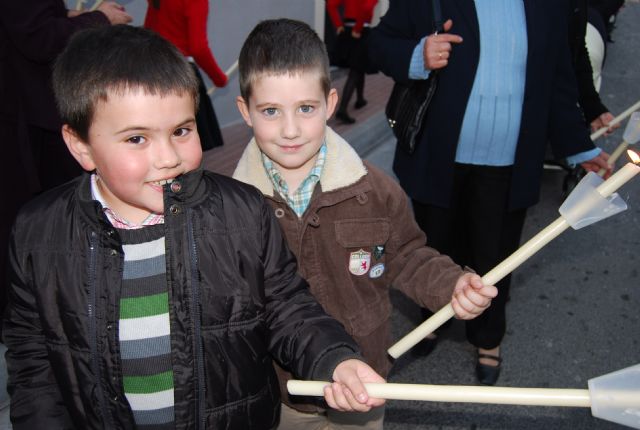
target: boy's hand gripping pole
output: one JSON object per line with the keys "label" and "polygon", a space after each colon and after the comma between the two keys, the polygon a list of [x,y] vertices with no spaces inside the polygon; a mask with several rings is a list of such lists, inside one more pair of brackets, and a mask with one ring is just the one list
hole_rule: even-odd
{"label": "boy's hand gripping pole", "polygon": [[[575,407],[590,407],[594,417],[640,429],[640,363],[636,365],[587,380],[589,389],[496,387],[379,383],[364,383],[369,396],[376,398],[422,401],[521,405],[536,406]],[[290,380],[286,383],[288,391],[291,395],[322,396],[324,388],[330,383],[323,381],[312,381]]]}
{"label": "boy's hand gripping pole", "polygon": [[[628,163],[605,182],[592,171],[585,176],[568,197],[559,210],[561,215],[558,219],[545,228],[489,272],[482,277],[482,282],[486,285],[494,285],[518,267],[525,261],[570,226],[578,229],[620,212],[626,209],[626,204],[615,192],[618,188],[640,172],[640,167],[634,164],[640,162],[640,157],[632,151],[628,151],[634,163]],[[449,319],[455,315],[452,305],[451,302],[387,350],[390,356],[397,358],[403,354]]]}

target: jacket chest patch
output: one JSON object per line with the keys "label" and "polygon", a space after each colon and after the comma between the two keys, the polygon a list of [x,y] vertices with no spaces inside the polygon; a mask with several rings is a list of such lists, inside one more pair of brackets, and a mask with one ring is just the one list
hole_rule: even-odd
{"label": "jacket chest patch", "polygon": [[378,263],[371,268],[369,275],[370,278],[375,279],[380,277],[384,273],[385,267],[384,263]]}
{"label": "jacket chest patch", "polygon": [[369,271],[371,259],[371,253],[362,249],[350,253],[349,266],[349,272],[356,276],[360,276],[365,274]]}
{"label": "jacket chest patch", "polygon": [[373,247],[373,255],[376,260],[377,260],[381,259],[384,254],[385,250],[385,245],[377,245]]}

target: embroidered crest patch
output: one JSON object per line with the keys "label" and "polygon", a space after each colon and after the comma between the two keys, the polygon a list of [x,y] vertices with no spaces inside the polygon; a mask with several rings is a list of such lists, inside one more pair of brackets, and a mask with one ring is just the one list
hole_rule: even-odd
{"label": "embroidered crest patch", "polygon": [[357,276],[363,275],[367,273],[370,267],[371,253],[361,249],[351,253],[349,263],[349,272]]}
{"label": "embroidered crest patch", "polygon": [[385,267],[384,263],[378,263],[372,267],[369,273],[369,277],[373,279],[378,278],[384,273]]}

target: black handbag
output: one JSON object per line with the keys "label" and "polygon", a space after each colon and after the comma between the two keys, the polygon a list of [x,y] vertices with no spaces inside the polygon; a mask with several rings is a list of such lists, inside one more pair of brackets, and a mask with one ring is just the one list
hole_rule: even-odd
{"label": "black handbag", "polygon": [[[427,80],[411,80],[404,82],[395,82],[385,109],[388,123],[397,139],[398,147],[411,155],[415,150],[417,140],[423,126],[428,107],[437,87],[438,71],[432,71]],[[440,6],[440,0],[432,0],[434,23],[433,22],[434,33],[442,32],[442,20]]]}

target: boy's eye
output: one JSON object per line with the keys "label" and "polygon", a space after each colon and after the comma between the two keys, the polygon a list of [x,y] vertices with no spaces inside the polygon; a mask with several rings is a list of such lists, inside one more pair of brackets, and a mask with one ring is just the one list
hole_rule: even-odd
{"label": "boy's eye", "polygon": [[272,107],[267,108],[263,109],[263,114],[267,116],[273,116],[277,113],[277,109]]}
{"label": "boy's eye", "polygon": [[303,105],[299,108],[302,113],[312,113],[314,110],[315,109],[314,106],[308,105]]}
{"label": "boy's eye", "polygon": [[185,127],[181,127],[181,128],[176,129],[173,134],[176,137],[181,137],[185,136],[189,134],[191,130],[190,129]]}
{"label": "boy's eye", "polygon": [[137,144],[135,145],[141,144],[145,142],[145,138],[142,136],[130,136],[126,141],[133,144]]}

